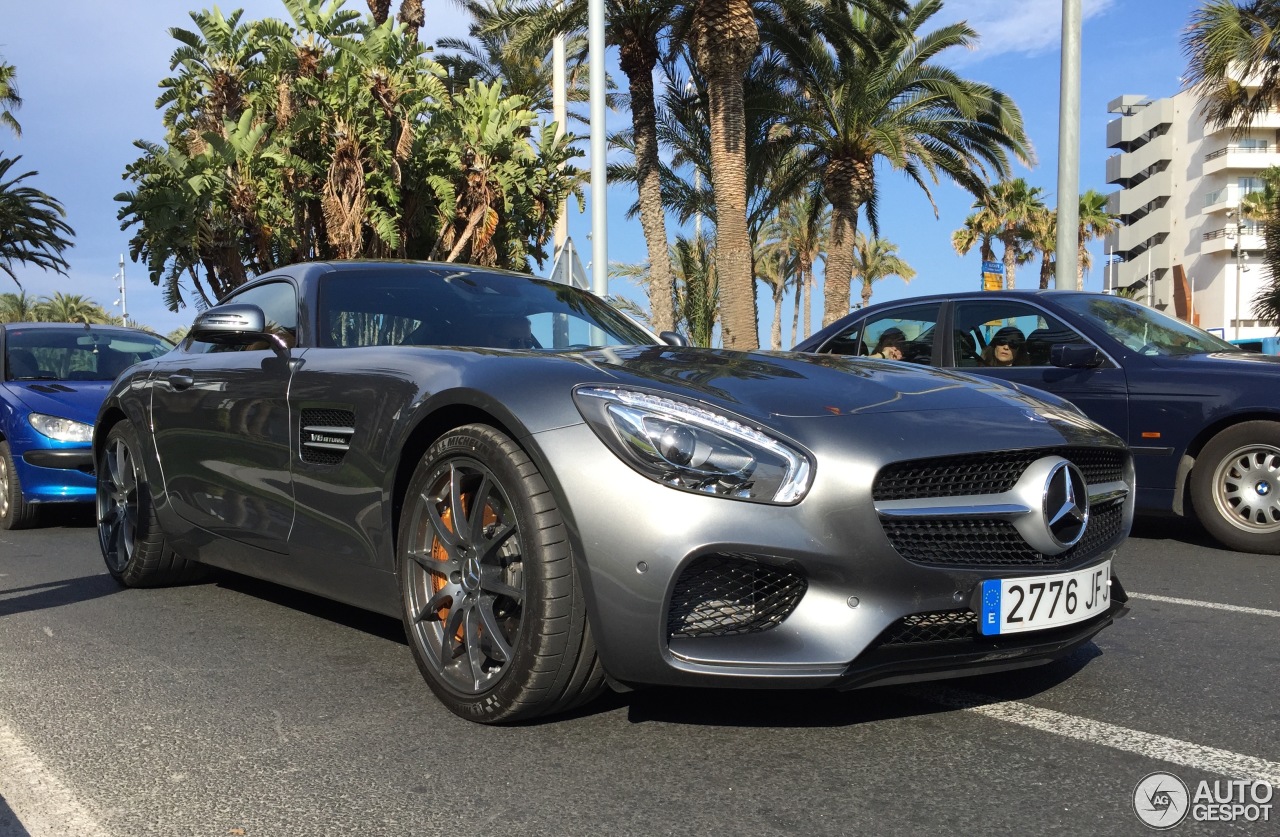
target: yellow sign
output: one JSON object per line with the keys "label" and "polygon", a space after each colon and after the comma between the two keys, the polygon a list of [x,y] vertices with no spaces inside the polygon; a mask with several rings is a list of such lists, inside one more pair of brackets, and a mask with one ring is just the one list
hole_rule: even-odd
{"label": "yellow sign", "polygon": [[1003,289],[1003,277],[1001,274],[989,273],[983,273],[983,291],[997,291]]}

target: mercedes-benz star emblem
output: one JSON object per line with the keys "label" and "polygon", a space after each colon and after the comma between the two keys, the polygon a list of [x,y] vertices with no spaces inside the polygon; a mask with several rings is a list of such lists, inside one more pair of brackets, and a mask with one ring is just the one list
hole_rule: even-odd
{"label": "mercedes-benz star emblem", "polygon": [[1086,482],[1078,467],[1068,461],[1061,461],[1050,470],[1044,486],[1044,514],[1048,532],[1055,542],[1064,549],[1074,546],[1083,537],[1089,517],[1089,505]]}

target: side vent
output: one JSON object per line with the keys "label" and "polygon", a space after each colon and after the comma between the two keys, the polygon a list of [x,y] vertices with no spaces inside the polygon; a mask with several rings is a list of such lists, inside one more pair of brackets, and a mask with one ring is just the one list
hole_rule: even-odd
{"label": "side vent", "polygon": [[330,409],[303,409],[301,413],[301,461],[313,464],[336,464],[341,462],[350,445],[354,432],[354,412]]}

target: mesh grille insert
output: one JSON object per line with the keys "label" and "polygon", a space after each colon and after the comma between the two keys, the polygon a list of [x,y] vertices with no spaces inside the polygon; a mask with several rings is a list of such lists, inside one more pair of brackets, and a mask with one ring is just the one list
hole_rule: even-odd
{"label": "mesh grille insert", "polygon": [[1092,510],[1088,526],[1080,542],[1061,554],[1050,556],[1036,551],[1025,542],[1011,523],[1005,520],[933,518],[883,521],[884,530],[894,548],[906,559],[918,564],[937,567],[1058,567],[1082,560],[1102,551],[1119,538],[1123,519],[1123,501],[1115,501]]}
{"label": "mesh grille insert", "polygon": [[759,632],[777,626],[792,612],[807,588],[807,581],[801,576],[785,569],[757,562],[745,556],[717,554],[697,558],[683,571],[676,584],[668,614],[668,634],[673,637],[706,637],[739,635]]}
{"label": "mesh grille insert", "polygon": [[1088,485],[1122,480],[1125,453],[1119,449],[1063,448],[981,453],[899,462],[886,466],[877,474],[872,491],[874,500],[882,501],[999,493],[1010,490],[1026,468],[1033,462],[1046,456],[1058,455],[1079,467]]}
{"label": "mesh grille insert", "polygon": [[885,630],[876,644],[901,645],[966,640],[974,638],[977,634],[978,617],[974,611],[966,609],[920,613],[906,616],[898,620]]}

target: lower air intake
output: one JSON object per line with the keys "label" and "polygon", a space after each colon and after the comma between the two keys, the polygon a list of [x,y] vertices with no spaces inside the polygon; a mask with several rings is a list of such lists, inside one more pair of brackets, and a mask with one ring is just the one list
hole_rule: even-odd
{"label": "lower air intake", "polygon": [[756,633],[776,627],[792,612],[807,589],[807,581],[798,574],[779,567],[761,563],[746,556],[717,554],[696,558],[681,574],[674,590],[668,615],[668,632],[671,637],[718,637]]}

